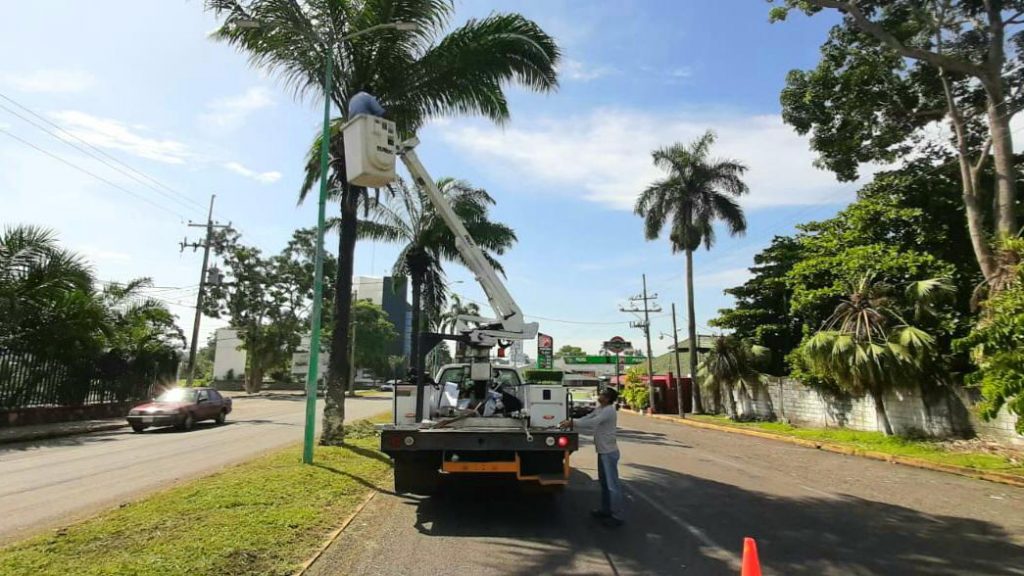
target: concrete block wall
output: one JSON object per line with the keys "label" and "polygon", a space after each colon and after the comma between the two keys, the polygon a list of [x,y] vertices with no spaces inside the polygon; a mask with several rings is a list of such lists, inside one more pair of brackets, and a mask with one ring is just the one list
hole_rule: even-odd
{"label": "concrete block wall", "polygon": [[[889,392],[884,399],[891,426],[897,434],[941,437],[962,436],[976,434],[980,437],[1012,445],[1024,446],[1024,436],[1016,433],[1014,427],[1015,418],[1004,409],[998,418],[988,422],[981,421],[973,410],[974,400],[968,395],[960,395],[947,388],[937,388],[924,395],[919,389]],[[879,431],[873,398],[869,397],[834,396],[814,390],[797,381],[788,379],[774,379],[765,384],[769,398],[761,398],[753,403],[753,410],[761,418],[778,418],[798,425],[818,427],[844,427],[857,430]]]}

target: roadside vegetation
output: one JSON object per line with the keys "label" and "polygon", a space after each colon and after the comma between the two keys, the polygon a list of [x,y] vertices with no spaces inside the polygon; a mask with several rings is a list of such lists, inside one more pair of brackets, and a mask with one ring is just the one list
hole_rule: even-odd
{"label": "roadside vegetation", "polygon": [[858,452],[874,452],[923,460],[939,464],[964,467],[981,472],[996,472],[1018,476],[1024,480],[1024,454],[1007,451],[1000,453],[990,453],[978,450],[956,448],[955,443],[886,435],[882,432],[860,431],[841,428],[803,428],[780,422],[735,422],[727,417],[714,415],[693,415],[694,420],[743,429],[751,429],[782,436],[832,444],[851,448]]}
{"label": "roadside vegetation", "polygon": [[259,575],[292,573],[314,552],[338,523],[355,509],[370,490],[387,490],[391,468],[389,460],[377,450],[379,440],[371,419],[351,424],[344,447],[316,447],[314,466],[301,464],[301,447],[288,448],[153,495],[73,525],[0,549],[0,574],[77,575],[131,574],[139,576],[194,574]]}
{"label": "roadside vegetation", "polygon": [[36,404],[81,404],[88,398],[119,402],[133,399],[145,393],[150,384],[173,381],[184,337],[166,303],[156,298],[149,278],[140,278],[123,283],[101,281],[85,257],[61,246],[56,233],[46,228],[25,225],[5,227],[0,234],[0,406],[16,408]]}
{"label": "roadside vegetation", "polygon": [[[858,190],[856,200],[832,218],[800,224],[794,234],[776,237],[755,257],[749,281],[726,291],[736,302],[708,323],[771,352],[764,371],[775,376],[790,376],[825,393],[873,396],[881,432],[892,432],[882,396],[898,388],[952,394],[965,385],[980,393],[979,416],[991,420],[1007,409],[1024,434],[1024,346],[1021,220],[1024,210],[1019,191],[1021,160],[1014,152],[1010,121],[1020,109],[1015,96],[1024,82],[1014,45],[1024,40],[1018,13],[1024,3],[912,2],[908,0],[874,3],[815,0],[775,0],[770,17],[777,22],[804,17],[837,19],[812,69],[790,71],[780,97],[783,120],[801,135],[808,135],[819,166],[834,173],[838,181],[857,181],[865,164],[886,165]],[[946,142],[929,135],[938,125],[948,129]]]}

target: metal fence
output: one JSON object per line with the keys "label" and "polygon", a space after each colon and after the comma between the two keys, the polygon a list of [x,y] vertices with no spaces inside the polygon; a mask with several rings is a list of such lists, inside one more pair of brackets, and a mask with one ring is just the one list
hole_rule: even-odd
{"label": "metal fence", "polygon": [[116,352],[109,352],[97,358],[73,359],[47,357],[32,353],[0,349],[0,410],[14,410],[23,408],[77,406],[96,404],[121,403],[150,397],[154,387],[173,378],[177,368],[178,359],[165,354],[128,358]]}

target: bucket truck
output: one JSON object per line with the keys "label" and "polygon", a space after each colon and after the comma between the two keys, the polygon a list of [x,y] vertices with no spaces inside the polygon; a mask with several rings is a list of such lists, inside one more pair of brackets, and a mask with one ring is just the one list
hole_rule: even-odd
{"label": "bucket truck", "polygon": [[[496,317],[464,316],[457,319],[456,335],[422,333],[416,365],[416,382],[395,386],[392,423],[382,427],[381,449],[393,459],[396,493],[431,494],[444,476],[502,476],[556,491],[567,485],[570,469],[570,456],[578,447],[577,433],[560,430],[557,424],[570,417],[570,402],[567,390],[559,384],[523,382],[514,367],[502,366],[491,362],[491,350],[510,346],[513,341],[534,339],[538,331],[537,323],[526,322],[523,313],[480,248],[421,163],[415,151],[418,141],[415,137],[398,144],[394,124],[382,118],[362,114],[351,119],[344,129],[348,181],[365,186],[381,186],[394,178],[395,157],[400,157],[414,180],[455,236],[457,249],[484,292]],[[462,362],[441,367],[429,382],[423,371],[423,357],[442,340],[455,340],[465,352]]]}

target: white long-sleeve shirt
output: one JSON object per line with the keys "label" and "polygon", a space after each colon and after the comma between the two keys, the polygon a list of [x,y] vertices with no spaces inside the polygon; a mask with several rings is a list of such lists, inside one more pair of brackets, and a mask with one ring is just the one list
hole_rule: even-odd
{"label": "white long-sleeve shirt", "polygon": [[617,411],[612,404],[607,406],[599,406],[591,413],[574,421],[574,428],[579,431],[586,432],[592,431],[597,454],[605,454],[614,452],[618,450],[616,438],[617,418]]}

